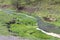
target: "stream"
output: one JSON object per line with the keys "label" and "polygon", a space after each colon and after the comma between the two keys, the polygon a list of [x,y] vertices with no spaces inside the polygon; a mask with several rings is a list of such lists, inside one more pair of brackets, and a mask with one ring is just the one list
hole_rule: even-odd
{"label": "stream", "polygon": [[[58,27],[54,25],[47,23],[42,21],[40,17],[39,18],[37,15],[36,20],[37,18],[38,28],[36,28],[36,29],[41,31],[46,34],[49,35],[60,38],[60,34],[59,36],[60,32],[59,29],[60,31],[60,27]],[[16,11],[14,10],[12,10],[0,9],[0,11],[4,11],[6,13],[11,14]],[[28,16],[27,14],[26,16]],[[33,17],[32,16],[32,18],[33,18]]]}
{"label": "stream", "polygon": [[38,28],[36,28],[36,29],[41,31],[46,34],[49,35],[60,38],[60,30],[59,32],[60,28],[54,25],[47,23],[43,22],[40,17],[39,18],[37,15],[36,20],[37,18]]}

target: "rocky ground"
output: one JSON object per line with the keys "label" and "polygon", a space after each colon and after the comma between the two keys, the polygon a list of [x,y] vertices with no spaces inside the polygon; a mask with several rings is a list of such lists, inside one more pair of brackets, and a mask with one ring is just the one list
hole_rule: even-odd
{"label": "rocky ground", "polygon": [[0,36],[0,40],[28,40],[28,39],[16,37],[14,36]]}

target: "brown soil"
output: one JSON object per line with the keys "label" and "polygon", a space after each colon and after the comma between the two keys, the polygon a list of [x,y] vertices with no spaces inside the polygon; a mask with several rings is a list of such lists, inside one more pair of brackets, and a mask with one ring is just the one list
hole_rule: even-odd
{"label": "brown soil", "polygon": [[57,20],[55,18],[51,18],[43,17],[44,20],[47,21],[52,22]]}

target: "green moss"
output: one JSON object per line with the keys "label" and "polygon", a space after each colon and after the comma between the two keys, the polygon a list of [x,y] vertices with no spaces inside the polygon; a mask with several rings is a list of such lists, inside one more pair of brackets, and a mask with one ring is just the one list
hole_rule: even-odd
{"label": "green moss", "polygon": [[13,33],[14,32],[20,36],[25,37],[38,38],[40,38],[47,39],[49,38],[52,37],[45,34],[40,31],[36,30],[36,26],[32,26],[28,25],[27,27],[27,25],[19,24],[12,24],[10,29]]}

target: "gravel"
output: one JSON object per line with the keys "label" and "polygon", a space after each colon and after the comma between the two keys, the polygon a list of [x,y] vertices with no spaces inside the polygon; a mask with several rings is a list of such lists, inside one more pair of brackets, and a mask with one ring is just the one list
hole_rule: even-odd
{"label": "gravel", "polygon": [[0,40],[29,40],[27,39],[18,37],[12,36],[0,36]]}

